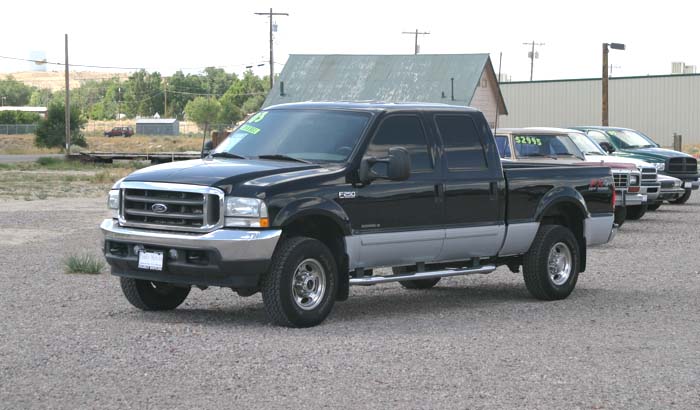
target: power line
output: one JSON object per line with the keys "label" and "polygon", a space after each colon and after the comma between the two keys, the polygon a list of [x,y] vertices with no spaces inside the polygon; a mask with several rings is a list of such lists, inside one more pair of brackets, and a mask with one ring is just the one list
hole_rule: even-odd
{"label": "power line", "polygon": [[[95,68],[106,69],[136,70],[146,69],[143,67],[129,67],[107,66],[94,65],[78,64],[70,64],[71,67]],[[21,61],[32,62],[38,65],[43,65],[43,64],[63,66],[65,65],[65,63],[55,62],[50,62],[46,60],[37,60],[21,58],[5,56],[0,56],[0,58],[5,59]]]}

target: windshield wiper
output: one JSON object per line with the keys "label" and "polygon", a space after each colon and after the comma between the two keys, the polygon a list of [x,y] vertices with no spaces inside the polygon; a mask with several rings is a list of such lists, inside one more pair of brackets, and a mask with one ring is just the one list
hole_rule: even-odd
{"label": "windshield wiper", "polygon": [[294,161],[308,164],[312,164],[312,162],[282,154],[264,154],[262,155],[258,155],[259,160],[260,159],[282,160],[290,161]]}
{"label": "windshield wiper", "polygon": [[224,158],[241,159],[247,159],[246,157],[236,154],[224,151],[222,152],[218,152],[211,154],[210,153],[210,157],[220,157]]}

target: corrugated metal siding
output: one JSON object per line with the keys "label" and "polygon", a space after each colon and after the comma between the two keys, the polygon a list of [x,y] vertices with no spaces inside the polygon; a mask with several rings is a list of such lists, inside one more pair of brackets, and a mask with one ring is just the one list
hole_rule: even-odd
{"label": "corrugated metal siding", "polygon": [[[672,146],[674,132],[684,135],[684,144],[700,144],[700,75],[680,75],[676,76],[641,77],[629,78],[614,78],[610,80],[609,97],[609,125],[638,129],[651,137],[663,146]],[[601,121],[601,79],[596,79],[522,83],[501,83],[501,89],[509,110],[509,115],[499,119],[499,126],[508,127],[537,126],[549,126],[562,127],[578,125],[599,125]]]}

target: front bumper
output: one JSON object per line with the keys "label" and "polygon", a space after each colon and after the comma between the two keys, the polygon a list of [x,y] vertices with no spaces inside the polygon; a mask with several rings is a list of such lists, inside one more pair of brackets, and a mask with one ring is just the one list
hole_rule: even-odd
{"label": "front bumper", "polygon": [[656,183],[652,184],[643,182],[643,183],[640,187],[640,194],[647,196],[647,202],[653,202],[659,197],[661,189],[660,184]]}
{"label": "front bumper", "polygon": [[627,206],[638,206],[643,204],[647,201],[647,197],[644,195],[636,193],[632,193],[626,192],[624,196],[624,205]]}
{"label": "front bumper", "polygon": [[[221,229],[205,234],[176,233],[121,227],[115,219],[105,219],[100,226],[105,238],[104,249],[105,257],[115,275],[146,280],[204,286],[221,286],[239,288],[254,288],[258,286],[260,277],[267,271],[274,251],[282,231],[273,229],[261,230]],[[164,252],[163,271],[146,270],[138,267],[138,254],[139,250],[154,250]]]}

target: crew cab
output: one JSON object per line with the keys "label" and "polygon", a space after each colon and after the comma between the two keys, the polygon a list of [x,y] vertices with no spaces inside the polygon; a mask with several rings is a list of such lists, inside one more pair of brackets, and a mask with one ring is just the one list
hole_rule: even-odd
{"label": "crew cab", "polygon": [[[499,128],[495,133],[496,144],[502,159],[514,161],[526,161],[553,164],[560,163],[574,165],[591,165],[585,153],[586,148],[582,149],[577,143],[576,139],[582,138],[589,141],[580,131],[547,127],[530,127],[526,128]],[[621,226],[626,219],[640,219],[646,211],[647,195],[640,194],[641,188],[641,174],[634,165],[608,161],[602,164],[598,160],[592,163],[610,167],[614,178],[616,190],[615,217],[615,223]]]}
{"label": "crew cab", "polygon": [[134,135],[134,132],[132,127],[128,126],[117,126],[119,127],[114,127],[110,130],[104,132],[104,136],[107,137],[118,137],[116,136],[130,137]]}
{"label": "crew cab", "polygon": [[594,126],[579,126],[571,128],[582,130],[608,152],[616,156],[636,158],[653,164],[660,173],[682,180],[685,193],[677,199],[671,201],[672,203],[683,204],[690,198],[692,191],[700,188],[699,175],[697,165],[697,160],[690,155],[680,152],[662,148],[649,137],[639,131],[627,128]]}
{"label": "crew cab", "polygon": [[[535,298],[546,300],[565,299],[574,289],[579,273],[585,271],[587,248],[608,242],[615,235],[613,210],[615,195],[612,175],[608,167],[579,167],[530,164],[501,164],[494,138],[482,113],[471,108],[438,104],[339,103],[290,103],[270,107],[249,118],[203,159],[162,164],[138,170],[117,182],[109,192],[108,205],[113,215],[102,223],[105,256],[128,301],[140,310],[174,309],[186,299],[192,287],[230,287],[243,297],[261,292],[266,315],[275,324],[304,328],[322,323],[337,300],[348,299],[350,285],[371,285],[395,281],[410,289],[432,288],[444,276],[491,273],[501,264],[518,273],[521,267],[526,287]],[[392,267],[392,274],[378,274],[379,267]]]}

